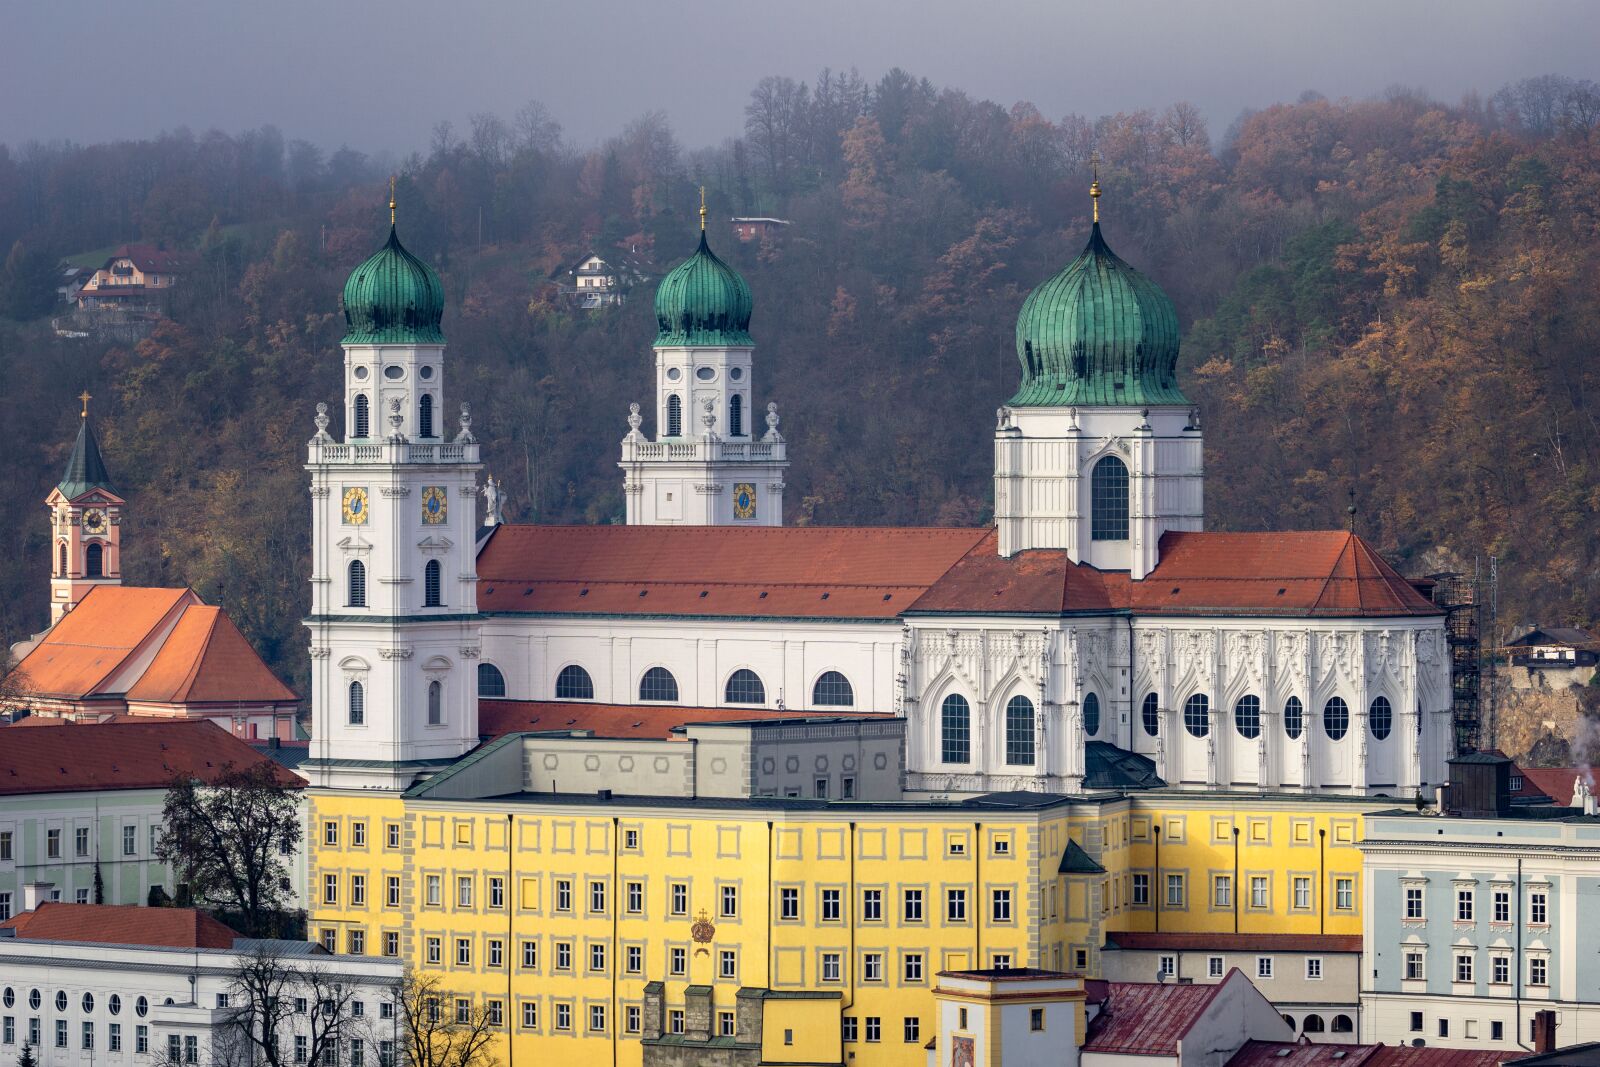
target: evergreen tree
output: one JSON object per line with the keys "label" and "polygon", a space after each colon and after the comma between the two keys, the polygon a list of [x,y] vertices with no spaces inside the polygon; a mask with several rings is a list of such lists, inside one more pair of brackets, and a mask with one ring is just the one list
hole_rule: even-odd
{"label": "evergreen tree", "polygon": [[17,1067],[37,1067],[37,1061],[31,1044],[25,1044],[17,1059]]}

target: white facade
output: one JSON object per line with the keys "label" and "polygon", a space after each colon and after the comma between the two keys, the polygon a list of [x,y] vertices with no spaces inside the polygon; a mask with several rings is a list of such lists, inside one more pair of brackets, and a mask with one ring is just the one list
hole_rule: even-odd
{"label": "white facade", "polygon": [[631,405],[628,434],[623,438],[620,466],[625,473],[626,522],[630,525],[782,525],[786,444],[779,430],[775,403],[767,404],[763,430],[755,424],[751,347],[656,346],[656,439],[650,442],[641,431],[642,420],[638,404]]}
{"label": "white facade", "polygon": [[[1002,557],[1033,548],[1064,548],[1074,563],[1086,563],[1107,570],[1128,570],[1135,581],[1141,579],[1157,565],[1160,536],[1168,530],[1199,531],[1203,520],[1203,440],[1194,408],[1086,407],[1008,407],[1000,409],[995,437],[995,502]],[[1095,528],[1092,489],[1094,470],[1104,459],[1122,467],[1126,491],[1125,529]]]}
{"label": "white facade", "polygon": [[[25,1043],[32,1043],[40,1067],[99,1067],[156,1063],[248,1064],[248,1054],[236,1048],[229,1018],[239,994],[235,982],[242,954],[233,950],[113,945],[0,937],[0,1057],[13,1062]],[[285,970],[318,970],[320,976],[351,991],[350,1012],[360,1000],[362,1016],[349,1019],[352,1038],[366,1044],[364,1061],[377,1066],[387,1040],[391,1050],[399,1048],[400,1030],[384,1003],[394,1003],[403,971],[399,960],[308,954],[305,943],[283,942]],[[286,1043],[310,1033],[310,1003],[305,1014],[296,1013],[282,1035]],[[290,982],[284,994],[308,996],[305,986]],[[179,1058],[167,1060],[175,1038]]]}
{"label": "white facade", "polygon": [[479,652],[475,557],[478,449],[465,408],[454,440],[442,438],[443,345],[346,345],[345,442],[337,443],[327,432],[328,417],[320,404],[316,436],[309,442],[307,469],[311,475],[313,550],[311,637],[313,742],[306,768],[315,784],[359,788],[404,789],[419,767],[455,759],[477,744],[476,665]]}

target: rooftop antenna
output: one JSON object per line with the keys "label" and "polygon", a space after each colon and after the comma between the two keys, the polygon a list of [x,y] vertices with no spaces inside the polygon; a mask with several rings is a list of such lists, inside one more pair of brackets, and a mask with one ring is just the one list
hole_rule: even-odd
{"label": "rooftop antenna", "polygon": [[1099,206],[1098,201],[1102,194],[1098,176],[1099,165],[1101,161],[1097,150],[1091,154],[1092,179],[1090,190],[1092,205],[1092,221],[1097,226],[1099,221]]}
{"label": "rooftop antenna", "polygon": [[396,223],[396,176],[391,173],[390,180],[390,189],[389,208],[391,215],[391,227],[394,227]]}
{"label": "rooftop antenna", "polygon": [[1353,535],[1356,531],[1357,516],[1358,510],[1356,504],[1356,491],[1353,487],[1348,491],[1349,503],[1346,510],[1348,517],[1349,530]]}

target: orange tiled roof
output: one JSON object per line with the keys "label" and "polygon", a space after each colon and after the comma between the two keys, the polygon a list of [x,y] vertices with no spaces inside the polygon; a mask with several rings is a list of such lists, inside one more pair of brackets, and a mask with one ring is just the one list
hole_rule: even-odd
{"label": "orange tiled roof", "polygon": [[0,730],[0,795],[127,789],[164,789],[179,775],[213,782],[227,764],[244,769],[264,762],[273,766],[279,782],[294,788],[306,783],[205,718],[78,725],[69,729]]}
{"label": "orange tiled roof", "polygon": [[204,913],[192,908],[152,908],[133,905],[104,905],[45,902],[0,924],[0,928],[14,930],[17,939],[47,940],[162,947],[231,949],[235,939],[244,936]]}
{"label": "orange tiled roof", "polygon": [[25,690],[42,695],[80,698],[94,695],[182,606],[201,603],[191,590],[124,586],[101,586],[91,589],[81,602],[58,622],[19,665]]}
{"label": "orange tiled roof", "polygon": [[[479,701],[479,733],[495,737],[525,731],[587,731],[600,738],[629,738],[668,739],[676,727],[693,723],[773,719],[840,718],[840,714],[818,712],[774,711],[757,708],[713,708],[672,705],[623,705],[582,702],[532,701],[485,699]],[[842,717],[888,717],[844,710]]]}
{"label": "orange tiled roof", "polygon": [[[1575,782],[1581,773],[1576,767],[1543,768],[1519,767],[1515,770],[1524,778],[1525,788],[1518,796],[1524,796],[1542,794],[1549,797],[1557,807],[1572,807]],[[1533,787],[1533,792],[1529,791],[1528,786]]]}
{"label": "orange tiled roof", "polygon": [[527,612],[893,619],[984,537],[987,530],[931,528],[772,528],[502,525],[489,539],[478,555],[478,607],[485,612]]}
{"label": "orange tiled roof", "polygon": [[176,704],[254,702],[294,702],[297,696],[275,677],[221,608],[205,605],[192,605],[185,609],[176,626],[163,642],[159,653],[126,696],[129,701]]}

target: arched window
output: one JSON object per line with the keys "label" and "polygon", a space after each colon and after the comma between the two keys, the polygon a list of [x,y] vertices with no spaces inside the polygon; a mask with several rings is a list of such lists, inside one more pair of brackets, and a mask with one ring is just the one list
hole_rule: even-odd
{"label": "arched window", "polygon": [[1302,1028],[1302,1033],[1323,1033],[1325,1028],[1324,1022],[1321,1016],[1316,1014],[1309,1014],[1304,1018]]}
{"label": "arched window", "polygon": [[437,560],[429,560],[425,566],[424,581],[424,607],[436,607],[441,606],[441,563]]}
{"label": "arched window", "polygon": [[1032,765],[1035,761],[1035,709],[1033,704],[1026,696],[1018,695],[1010,699],[1006,707],[1005,731],[1006,761],[1007,765]]}
{"label": "arched window", "polygon": [[1259,698],[1253,695],[1246,695],[1237,700],[1235,708],[1235,722],[1238,733],[1247,740],[1259,737],[1261,730],[1261,703]]}
{"label": "arched window", "polygon": [[814,683],[812,699],[814,705],[836,707],[852,707],[854,703],[852,685],[840,672],[830,670],[823,673]]}
{"label": "arched window", "polygon": [[360,559],[351,561],[348,568],[347,585],[347,605],[353,607],[367,607],[366,578],[366,569],[364,564]]}
{"label": "arched window", "polygon": [[1291,696],[1285,703],[1283,715],[1283,722],[1286,735],[1291,739],[1299,739],[1303,729],[1304,710],[1303,705],[1299,698]]}
{"label": "arched window", "polygon": [[58,554],[58,576],[66,576],[68,573],[68,545],[64,542],[60,544]]}
{"label": "arched window", "polygon": [[1085,733],[1090,736],[1098,734],[1100,723],[1100,706],[1097,694],[1089,693],[1084,697],[1083,706],[1083,720]]}
{"label": "arched window", "polygon": [[682,401],[680,396],[674,394],[668,397],[667,414],[667,436],[672,437],[682,436]]}
{"label": "arched window", "polygon": [[1209,699],[1203,694],[1195,694],[1188,698],[1184,707],[1184,725],[1188,732],[1195,737],[1200,738],[1206,737],[1209,732]]}
{"label": "arched window", "polygon": [[368,438],[370,429],[370,422],[369,399],[365,394],[357,394],[354,403],[354,438]]}
{"label": "arched window", "polygon": [[1393,712],[1389,701],[1384,696],[1379,696],[1372,701],[1369,711],[1370,728],[1375,739],[1384,740],[1390,735],[1393,723]]}
{"label": "arched window", "polygon": [[653,667],[646,671],[641,680],[639,688],[639,699],[645,701],[677,701],[679,697],[678,687],[673,675],[663,667]]}
{"label": "arched window", "polygon": [[585,669],[577,665],[568,665],[559,672],[555,686],[555,697],[559,700],[589,700],[595,697],[592,679]]}
{"label": "arched window", "polygon": [[729,404],[729,435],[735,437],[743,436],[743,402],[741,394],[734,394],[731,398]]}
{"label": "arched window", "polygon": [[1347,1015],[1339,1014],[1334,1017],[1330,1028],[1332,1033],[1352,1033],[1354,1030],[1352,1019]]}
{"label": "arched window", "polygon": [[434,404],[432,395],[424,393],[421,397],[419,403],[419,437],[426,438],[433,438]]}
{"label": "arched window", "polygon": [[85,563],[85,572],[87,577],[103,577],[103,546],[97,542],[91,542],[86,546]]}
{"label": "arched window", "polygon": [[1144,699],[1142,705],[1142,723],[1147,734],[1153,737],[1158,735],[1159,729],[1159,702],[1156,694],[1152,691]]}
{"label": "arched window", "polygon": [[1347,733],[1349,722],[1349,711],[1348,706],[1342,698],[1332,697],[1325,704],[1323,716],[1323,720],[1325,731],[1330,740],[1337,741],[1342,739]]}
{"label": "arched window", "polygon": [[484,662],[478,665],[477,671],[478,697],[495,698],[504,698],[507,692],[505,680],[501,671],[491,663]]}
{"label": "arched window", "polygon": [[753,671],[740,668],[730,676],[725,687],[725,702],[736,704],[764,704],[766,700],[764,686],[760,678]]}
{"label": "arched window", "polygon": [[1094,465],[1091,477],[1091,540],[1096,541],[1128,540],[1129,474],[1126,465],[1117,456],[1105,456]]}
{"label": "arched window", "polygon": [[438,680],[429,681],[427,692],[427,725],[434,726],[443,724],[442,693],[442,682]]}
{"label": "arched window", "polygon": [[347,704],[349,725],[364,725],[364,688],[362,683],[358,681],[352,681],[348,687],[348,699]]}
{"label": "arched window", "polygon": [[970,760],[970,707],[966,699],[958,694],[951,694],[944,699],[941,706],[941,762],[951,764],[964,764]]}
{"label": "arched window", "polygon": [[1293,1031],[1297,1029],[1297,1024],[1295,1019],[1291,1016],[1284,1014],[1281,1017],[1288,1027]]}

